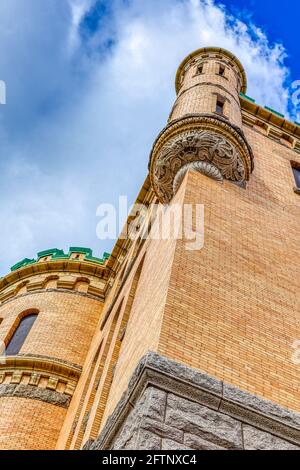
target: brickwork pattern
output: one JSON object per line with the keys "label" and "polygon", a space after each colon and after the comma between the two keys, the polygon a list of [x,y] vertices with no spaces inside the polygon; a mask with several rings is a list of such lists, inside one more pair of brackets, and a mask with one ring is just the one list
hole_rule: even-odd
{"label": "brickwork pattern", "polygon": [[[185,240],[150,240],[136,245],[118,240],[113,256],[102,266],[87,265],[82,261],[42,261],[17,270],[1,280],[0,305],[0,341],[8,342],[23,312],[36,308],[40,313],[21,350],[22,355],[46,356],[82,366],[83,372],[68,410],[47,402],[47,387],[64,394],[65,386],[51,376],[42,377],[34,401],[29,393],[25,399],[30,374],[13,370],[4,373],[0,403],[0,448],[78,448],[104,430],[126,389],[137,364],[145,353],[152,350],[230,384],[226,390],[238,399],[244,391],[257,394],[248,404],[254,409],[261,397],[299,412],[300,368],[292,362],[293,342],[300,339],[299,294],[299,195],[294,192],[295,185],[290,161],[300,162],[297,127],[266,110],[251,111],[250,101],[243,97],[243,125],[239,94],[242,86],[241,70],[234,59],[207,51],[189,59],[181,73],[182,81],[169,121],[194,113],[215,114],[218,95],[225,99],[224,112],[227,122],[242,129],[254,153],[255,169],[245,189],[226,181],[221,184],[198,173],[188,172],[171,204],[203,204],[205,208],[205,243],[202,250],[186,251]],[[231,413],[231,409],[220,409],[160,387],[150,386],[140,397],[114,443],[115,448],[192,449],[291,448],[294,442]],[[149,202],[156,198],[147,181],[140,194]],[[225,66],[224,77],[218,74],[220,64]],[[283,127],[296,136],[283,136]],[[221,125],[217,121],[212,131],[217,133]],[[140,277],[135,277],[144,259]],[[230,391],[230,385],[238,388],[239,392]],[[199,62],[203,62],[203,69],[198,73]],[[257,119],[268,119],[263,125]],[[122,278],[118,269],[124,270]]]}
{"label": "brickwork pattern", "polygon": [[5,341],[14,327],[15,321],[19,314],[30,309],[37,309],[39,314],[20,352],[24,354],[31,354],[47,356],[64,360],[80,365],[82,365],[84,361],[101,312],[101,307],[99,301],[92,299],[66,293],[49,292],[45,291],[40,293],[18,298],[0,307],[0,314],[3,319],[0,332],[0,340]]}
{"label": "brickwork pattern", "polygon": [[45,403],[37,400],[32,400],[27,398],[1,397],[0,400],[0,449],[5,450],[22,450],[26,449],[35,450],[51,450],[55,448],[56,442],[66,414],[66,410],[64,408]]}
{"label": "brickwork pattern", "polygon": [[[204,53],[194,58],[187,65],[187,70],[183,75],[183,81],[176,101],[170,116],[170,121],[180,118],[187,114],[201,113],[208,114],[216,113],[217,96],[221,96],[225,101],[224,110],[224,115],[228,118],[230,122],[241,128],[242,124],[241,112],[239,98],[240,88],[239,77],[236,68],[217,58],[215,54],[210,54],[210,57],[202,59]],[[220,65],[224,65],[225,71],[223,76],[219,76],[219,69]],[[201,74],[198,73],[198,64],[203,62],[203,70]]]}
{"label": "brickwork pattern", "polygon": [[256,154],[256,169],[246,191],[226,182],[220,185],[199,174],[191,173],[188,178],[185,203],[202,203],[205,207],[205,245],[201,251],[186,252],[184,241],[179,240],[177,244],[158,351],[163,354],[192,366],[197,367],[221,379],[295,410],[300,410],[299,399],[300,369],[292,360],[293,351],[292,345],[299,337],[299,265],[297,255],[300,239],[298,223],[300,213],[299,198],[294,193],[289,158],[295,157],[293,152],[249,130],[247,134]]}

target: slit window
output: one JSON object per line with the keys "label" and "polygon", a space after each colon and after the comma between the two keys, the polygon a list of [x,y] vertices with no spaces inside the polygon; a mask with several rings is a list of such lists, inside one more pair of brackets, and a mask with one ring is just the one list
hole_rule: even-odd
{"label": "slit window", "polygon": [[222,99],[218,98],[217,101],[216,107],[216,111],[218,114],[222,114],[223,116],[224,112],[224,101]]}
{"label": "slit window", "polygon": [[223,77],[224,75],[225,77],[225,67],[222,65],[220,65],[219,68],[219,75]]}
{"label": "slit window", "polygon": [[297,189],[300,189],[300,166],[298,167],[297,167],[293,165],[292,166],[292,167],[294,175],[296,186]]}
{"label": "slit window", "polygon": [[6,356],[13,356],[18,355],[20,351],[33,325],[38,315],[36,314],[30,314],[21,319],[21,320],[10,341],[6,349]]}
{"label": "slit window", "polygon": [[203,72],[203,64],[199,64],[197,68],[197,74],[202,74]]}

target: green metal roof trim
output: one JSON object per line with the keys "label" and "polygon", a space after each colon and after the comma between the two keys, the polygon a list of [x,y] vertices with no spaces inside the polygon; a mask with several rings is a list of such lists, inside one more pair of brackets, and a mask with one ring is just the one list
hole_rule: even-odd
{"label": "green metal roof trim", "polygon": [[[90,262],[96,263],[100,265],[104,265],[109,258],[111,254],[105,252],[103,255],[103,258],[98,258],[93,256],[93,252],[91,249],[82,247],[71,247],[66,255],[63,250],[58,249],[54,248],[55,249],[50,249],[37,253],[37,259],[30,259],[26,258],[14,265],[11,269],[12,272],[24,267],[38,262],[41,258],[46,257],[51,257],[51,261],[62,260],[69,260],[72,254],[76,253],[77,254],[85,254],[84,260]],[[78,261],[79,260],[73,260]]]}
{"label": "green metal roof trim", "polygon": [[55,249],[51,249],[40,252],[37,255],[38,259],[42,258],[43,257],[49,256],[62,255],[64,254],[63,250],[61,250],[54,248]]}
{"label": "green metal roof trim", "polygon": [[265,106],[265,109],[273,113],[274,114],[278,115],[279,117],[284,118],[285,116],[286,115],[282,114],[267,106]]}
{"label": "green metal roof trim", "polygon": [[91,256],[92,254],[92,250],[88,248],[80,247],[70,247],[69,252],[69,254],[73,253],[77,253],[86,254]]}
{"label": "green metal roof trim", "polygon": [[247,100],[253,102],[251,103],[255,103],[255,100],[252,98],[241,92],[240,95],[241,97],[247,99]]}
{"label": "green metal roof trim", "polygon": [[[282,118],[285,118],[285,115],[276,111],[270,107],[266,106],[263,108],[270,112]],[[241,92],[239,96],[253,103],[256,103],[256,101],[252,98]],[[293,123],[299,126],[300,126],[300,123],[299,123],[296,121]]]}
{"label": "green metal roof trim", "polygon": [[98,263],[102,265],[106,264],[104,259],[99,259],[101,258],[94,257],[90,255],[87,255],[85,258],[86,262],[87,261]]}
{"label": "green metal roof trim", "polygon": [[26,258],[16,264],[12,267],[11,266],[11,270],[12,272],[17,270],[23,267],[27,266],[36,262],[36,260],[34,259],[30,259]]}
{"label": "green metal roof trim", "polygon": [[300,123],[296,121],[294,121],[294,125],[295,124],[300,127]]}

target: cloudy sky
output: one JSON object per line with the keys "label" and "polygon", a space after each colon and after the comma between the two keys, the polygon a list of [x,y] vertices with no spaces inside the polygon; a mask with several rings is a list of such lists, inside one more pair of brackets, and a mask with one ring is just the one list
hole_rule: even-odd
{"label": "cloudy sky", "polygon": [[235,53],[245,66],[249,81],[248,94],[261,103],[296,118],[289,99],[291,80],[297,79],[285,37],[280,35],[278,25],[270,25],[259,4],[270,5],[268,0],[262,2],[234,0],[220,3],[210,0],[0,0],[0,79],[7,83],[7,104],[0,107],[0,276],[4,275],[12,265],[26,257],[33,258],[38,251],[55,247],[67,250],[69,246],[85,246],[93,248],[96,257],[111,249],[114,242],[98,240],[96,234],[96,209],[103,201],[117,204],[119,195],[126,195],[133,201],[146,175],[149,152],[154,139],[165,124],[175,97],[174,80],[177,67],[183,58],[194,49],[210,45],[225,47]]}

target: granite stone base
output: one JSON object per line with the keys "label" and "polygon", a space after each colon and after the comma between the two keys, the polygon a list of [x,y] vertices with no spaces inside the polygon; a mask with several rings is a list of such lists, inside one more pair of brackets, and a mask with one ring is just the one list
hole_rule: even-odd
{"label": "granite stone base", "polygon": [[275,404],[240,390],[196,370],[185,366],[155,353],[150,352],[140,362],[131,380],[128,388],[97,440],[87,442],[84,448],[92,450],[112,449],[117,450],[300,450],[300,414],[285,409]]}

